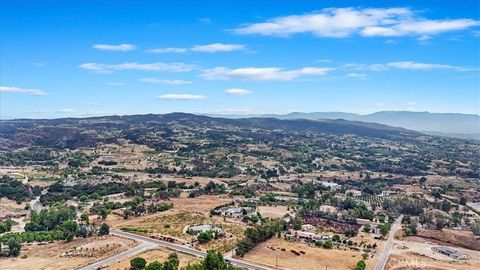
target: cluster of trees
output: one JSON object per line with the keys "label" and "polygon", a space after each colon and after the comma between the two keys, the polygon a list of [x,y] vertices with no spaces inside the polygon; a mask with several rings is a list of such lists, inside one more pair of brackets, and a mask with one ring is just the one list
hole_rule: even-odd
{"label": "cluster of trees", "polygon": [[304,198],[311,199],[315,198],[316,194],[316,191],[327,191],[329,188],[319,183],[305,183],[307,184],[296,185],[292,187],[292,192],[297,193],[299,198]]}
{"label": "cluster of trees", "polygon": [[382,206],[384,210],[385,210],[389,213],[394,216],[398,214],[401,214],[414,216],[418,216],[423,213],[423,209],[427,207],[427,202],[423,199],[411,197],[399,197],[393,200],[385,199]]}
{"label": "cluster of trees", "polygon": [[277,219],[273,220],[267,219],[263,224],[254,226],[253,228],[248,228],[245,232],[244,238],[238,244],[235,252],[238,256],[242,257],[249,251],[254,248],[257,244],[265,241],[273,237],[275,234],[280,235],[281,232],[287,229],[287,224],[282,220]]}
{"label": "cluster of trees", "polygon": [[65,240],[64,236],[63,231],[59,230],[52,230],[54,231],[30,232],[29,231],[23,232],[9,232],[4,234],[0,236],[0,251],[2,244],[7,244],[9,248],[8,256],[19,256],[21,249],[21,243],[41,242],[57,240]]}
{"label": "cluster of trees", "polygon": [[[157,188],[158,192],[167,191],[167,185],[160,181],[154,181],[150,182],[133,182],[128,184],[117,182],[102,183],[93,185],[89,184],[80,184],[72,186],[65,186],[62,182],[57,182],[51,185],[48,190],[49,192],[41,196],[40,201],[44,204],[52,204],[56,202],[63,201],[74,198],[75,197],[80,198],[97,199],[103,196],[119,193],[124,193],[128,196],[143,196],[145,188]],[[172,196],[173,192],[164,192],[158,197],[167,199],[171,197],[179,196],[179,192]],[[164,193],[167,193],[166,197]]]}
{"label": "cluster of trees", "polygon": [[404,230],[405,231],[405,235],[409,236],[411,235],[415,235],[417,234],[417,230],[418,224],[417,220],[408,215],[405,215],[402,219],[401,223],[407,225]]}
{"label": "cluster of trees", "polygon": [[94,234],[103,235],[107,235],[111,232],[109,227],[105,222],[101,225],[98,231],[96,229],[93,225],[87,225],[83,224],[79,225],[75,220],[68,220],[61,223],[52,230],[46,231],[36,231],[14,232],[9,232],[0,236],[0,251],[2,244],[7,244],[9,247],[9,255],[18,256],[21,252],[21,243],[43,242],[47,242],[57,240],[65,240],[69,241],[73,239],[73,237],[78,236],[88,237]]}
{"label": "cluster of trees", "polygon": [[32,210],[31,215],[30,222],[26,223],[25,228],[26,231],[47,231],[55,229],[59,225],[66,221],[73,220],[76,218],[76,208],[73,206],[60,206],[58,207],[48,209],[50,210],[44,209],[38,212]]}
{"label": "cluster of trees", "polygon": [[166,211],[174,207],[172,203],[163,202],[165,203],[154,203],[154,202],[147,206],[143,203],[135,203],[135,199],[134,201],[130,201],[129,204],[125,205],[127,207],[123,212],[123,218],[126,219],[133,215],[138,216],[147,212],[151,214],[158,212],[161,212]]}
{"label": "cluster of trees", "polygon": [[131,267],[129,268],[132,270],[177,270],[180,262],[176,253],[172,253],[168,256],[167,260],[162,263],[158,261],[154,261],[150,263],[147,266],[147,263],[145,259],[140,257],[133,258],[130,262]]}
{"label": "cluster of trees", "polygon": [[0,221],[0,234],[3,233],[8,232],[10,231],[13,224],[14,224],[12,220],[11,219],[7,219],[3,221]]}
{"label": "cluster of trees", "polygon": [[338,200],[336,203],[338,207],[342,210],[347,210],[348,212],[348,216],[352,218],[359,218],[372,220],[374,217],[374,212],[370,210],[368,210],[366,206],[363,202],[355,200],[349,197],[348,197],[344,200]]}
{"label": "cluster of trees", "polygon": [[199,196],[205,194],[212,195],[225,194],[226,190],[225,192],[226,189],[224,184],[217,184],[212,181],[209,181],[205,186],[205,187],[197,189],[189,193],[189,197],[191,198]]}
{"label": "cluster of trees", "polygon": [[218,238],[218,235],[215,233],[211,231],[205,231],[207,232],[202,232],[197,235],[197,239],[201,244],[209,242],[210,240]]}
{"label": "cluster of trees", "polygon": [[[226,262],[223,256],[220,252],[214,251],[208,251],[206,257],[202,261],[193,264],[189,264],[181,269],[188,270],[241,270],[241,268],[236,267]],[[178,270],[179,265],[179,261],[178,257],[175,253],[171,253],[167,259],[167,260],[163,262],[155,261],[147,264],[147,262],[144,258],[138,257],[135,258],[130,261],[130,270]]]}
{"label": "cluster of trees", "polygon": [[82,152],[74,152],[71,156],[68,162],[67,161],[68,166],[76,168],[86,167],[87,166],[94,160],[94,156],[89,156]]}
{"label": "cluster of trees", "polygon": [[31,199],[32,195],[29,189],[28,185],[24,185],[23,183],[5,175],[0,178],[0,199],[5,197],[18,203]]}

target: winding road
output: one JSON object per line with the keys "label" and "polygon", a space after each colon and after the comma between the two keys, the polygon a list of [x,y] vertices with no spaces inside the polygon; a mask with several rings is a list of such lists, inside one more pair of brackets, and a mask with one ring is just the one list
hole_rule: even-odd
{"label": "winding road", "polygon": [[[139,242],[140,244],[125,251],[91,264],[78,268],[78,270],[95,270],[112,264],[121,261],[150,249],[157,247],[164,247],[179,252],[199,257],[206,257],[206,252],[194,249],[189,247],[147,237],[131,233],[113,230],[109,234],[131,239]],[[269,270],[269,268],[241,260],[230,258],[226,258],[227,261],[238,267],[254,270]]]}
{"label": "winding road", "polygon": [[389,257],[393,247],[394,238],[395,232],[401,228],[401,222],[403,215],[400,215],[395,221],[392,226],[391,230],[390,230],[387,242],[383,251],[380,255],[377,262],[375,269],[376,270],[382,270],[384,269]]}

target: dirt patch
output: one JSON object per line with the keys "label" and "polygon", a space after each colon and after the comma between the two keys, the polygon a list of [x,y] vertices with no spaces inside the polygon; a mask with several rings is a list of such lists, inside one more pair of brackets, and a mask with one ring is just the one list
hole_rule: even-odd
{"label": "dirt patch", "polygon": [[[286,215],[285,214],[289,213],[288,207],[286,206],[262,206],[258,207],[258,210],[263,217],[277,218],[281,218]],[[292,213],[289,214],[293,215]]]}
{"label": "dirt patch", "polygon": [[432,270],[469,270],[478,269],[477,266],[473,266],[466,262],[450,262],[440,261],[424,256],[416,254],[412,252],[407,252],[400,255],[391,255],[386,265],[385,270],[409,270],[413,269]]}
{"label": "dirt patch", "polygon": [[438,230],[424,230],[418,231],[417,236],[429,239],[437,240],[442,242],[451,244],[469,249],[480,251],[480,240],[475,239],[473,233],[470,231],[460,231],[448,229],[444,229],[440,231]]}
{"label": "dirt patch", "polygon": [[61,241],[45,245],[32,244],[30,245],[23,245],[21,255],[15,258],[2,258],[0,265],[0,269],[5,270],[29,269],[30,270],[40,269],[44,270],[73,269],[99,260],[113,255],[128,249],[136,244],[136,241],[113,236],[107,236],[105,237],[96,237],[76,239],[71,242],[65,242]]}
{"label": "dirt patch", "polygon": [[182,194],[181,198],[174,198],[170,200],[174,205],[174,209],[178,209],[206,215],[209,215],[211,209],[217,206],[223,205],[233,201],[228,195],[203,195],[198,197],[192,198],[188,198],[186,195],[188,194]]}
{"label": "dirt patch", "polygon": [[267,265],[275,268],[277,261],[279,269],[298,269],[311,270],[325,269],[325,265],[330,270],[337,270],[354,269],[355,265],[361,258],[361,253],[357,252],[332,249],[326,249],[314,247],[310,247],[304,244],[295,242],[289,242],[281,238],[274,238],[256,246],[253,250],[246,254],[244,259],[250,261]]}

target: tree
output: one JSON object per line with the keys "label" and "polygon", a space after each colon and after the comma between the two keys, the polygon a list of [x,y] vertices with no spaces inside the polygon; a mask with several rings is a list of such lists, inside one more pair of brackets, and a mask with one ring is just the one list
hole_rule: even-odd
{"label": "tree", "polygon": [[79,229],[79,226],[77,222],[72,220],[68,220],[66,221],[65,221],[61,224],[59,226],[62,231],[63,231],[64,235],[64,239],[69,242],[69,241],[73,240],[74,237],[77,233]]}
{"label": "tree", "polygon": [[357,262],[357,264],[355,268],[355,270],[364,270],[366,267],[366,262],[365,264],[364,260],[359,260],[361,261]]}
{"label": "tree", "polygon": [[145,269],[146,270],[163,270],[163,264],[157,261],[154,261],[149,264],[148,265]]}
{"label": "tree", "polygon": [[108,224],[104,223],[103,222],[99,230],[99,233],[102,237],[103,235],[107,235],[109,234],[109,230],[110,228]]}
{"label": "tree", "polygon": [[421,185],[424,185],[426,183],[427,179],[426,177],[422,176],[419,181]]}
{"label": "tree", "polygon": [[334,242],[341,242],[340,236],[336,234],[336,235],[333,236],[332,239]]}
{"label": "tree", "polygon": [[391,224],[389,223],[383,223],[379,225],[380,231],[380,232],[384,238],[389,232],[391,227]]}
{"label": "tree", "polygon": [[14,238],[10,238],[7,243],[7,244],[9,248],[9,255],[14,256],[16,256],[15,257],[19,255],[21,250],[21,243],[18,239]]}
{"label": "tree", "polygon": [[145,259],[140,257],[135,257],[137,258],[133,258],[130,262],[131,268],[129,269],[134,270],[142,270],[144,269],[146,265],[146,261]]}
{"label": "tree", "polygon": [[302,219],[298,217],[294,217],[296,218],[293,218],[291,222],[294,229],[295,230],[301,230],[302,226]]}
{"label": "tree", "polygon": [[80,217],[81,220],[87,224],[89,224],[89,215],[86,213],[82,213]]}
{"label": "tree", "polygon": [[435,225],[437,230],[441,230],[445,227],[446,223],[446,222],[445,218],[441,217],[438,217],[436,220],[436,221]]}
{"label": "tree", "polygon": [[478,221],[476,222],[472,224],[471,224],[470,228],[474,235],[479,236],[480,234],[480,221]]}
{"label": "tree", "polygon": [[223,257],[221,253],[217,251],[208,251],[206,258],[204,260],[203,265],[205,270],[211,270],[224,269],[225,267],[225,263]]}
{"label": "tree", "polygon": [[323,243],[323,247],[327,249],[331,249],[333,247],[333,243],[332,240],[327,240]]}
{"label": "tree", "polygon": [[106,208],[102,208],[99,213],[100,217],[101,215],[102,220],[105,220],[107,217],[109,213],[109,212]]}
{"label": "tree", "polygon": [[459,204],[464,205],[466,205],[467,201],[467,198],[463,196],[461,198],[460,196],[459,203]]}
{"label": "tree", "polygon": [[168,259],[164,264],[163,270],[177,270],[179,265],[179,261],[178,257],[176,253],[171,253],[168,258]]}
{"label": "tree", "polygon": [[365,224],[364,229],[363,228],[364,232],[368,232],[367,233],[371,231],[372,227],[370,224]]}
{"label": "tree", "polygon": [[212,239],[213,239],[213,232],[209,231],[205,232],[202,232],[198,234],[197,238],[199,242],[200,243],[202,244],[208,242]]}
{"label": "tree", "polygon": [[410,228],[411,233],[415,235],[416,233],[417,235],[417,228],[418,224],[416,220],[412,220],[410,224],[408,226],[409,230]]}

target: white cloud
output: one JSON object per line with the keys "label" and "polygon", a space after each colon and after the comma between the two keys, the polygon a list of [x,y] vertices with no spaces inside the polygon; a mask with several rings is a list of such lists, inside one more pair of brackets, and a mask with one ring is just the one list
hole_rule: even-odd
{"label": "white cloud", "polygon": [[70,108],[61,108],[63,109],[58,109],[57,112],[60,113],[71,113],[75,112],[75,110]]}
{"label": "white cloud", "polygon": [[452,70],[463,71],[468,70],[466,69],[461,67],[449,65],[442,64],[438,64],[422,63],[410,61],[403,61],[399,62],[393,62],[385,64],[389,67],[398,69],[411,70],[421,70],[442,69],[448,69]]}
{"label": "white cloud", "polygon": [[251,93],[251,91],[247,89],[237,88],[229,88],[231,89],[226,89],[225,92],[226,93],[230,95],[241,96],[246,95]]}
{"label": "white cloud", "polygon": [[120,44],[116,45],[104,44],[96,44],[91,47],[98,50],[108,51],[125,52],[135,50],[136,48],[136,46],[132,44]]}
{"label": "white cloud", "polygon": [[244,50],[245,46],[241,44],[231,44],[217,43],[214,43],[206,45],[201,45],[193,46],[190,50],[197,52],[205,52],[209,53],[218,52],[228,52],[233,51]]}
{"label": "white cloud", "polygon": [[362,80],[366,80],[368,77],[368,75],[363,73],[348,73],[346,76],[348,77],[361,79]]}
{"label": "white cloud", "polygon": [[343,38],[354,35],[367,36],[369,37],[374,36],[395,37],[404,36],[428,36],[451,31],[468,29],[479,25],[479,22],[471,19],[455,19],[433,20],[421,17],[418,12],[407,8],[328,8],[320,11],[307,14],[287,16],[274,18],[265,22],[250,24],[234,29],[234,32],[238,34],[255,34],[286,37],[294,34],[309,33],[319,37]]}
{"label": "white cloud", "polygon": [[39,96],[46,95],[46,92],[42,91],[44,90],[36,89],[30,89],[18,87],[2,86],[0,86],[0,93],[21,93],[29,95]]}
{"label": "white cloud", "polygon": [[187,51],[189,49],[185,48],[181,48],[170,47],[166,48],[159,48],[148,50],[146,51],[149,53],[183,53]]}
{"label": "white cloud", "polygon": [[393,69],[408,70],[431,70],[440,69],[458,71],[471,71],[479,69],[468,68],[457,66],[442,64],[423,63],[419,62],[409,61],[400,61],[396,62],[392,62],[380,64],[365,64],[349,63],[342,66],[347,69],[358,70],[365,70],[380,71]]}
{"label": "white cloud", "polygon": [[300,69],[290,70],[286,70],[276,67],[269,67],[263,68],[251,67],[232,69],[224,67],[216,67],[216,68],[204,70],[200,76],[208,80],[229,80],[233,79],[240,80],[274,81],[287,81],[306,76],[322,76],[334,69],[330,68],[306,67]]}
{"label": "white cloud", "polygon": [[147,50],[148,53],[184,53],[188,51],[199,52],[209,53],[222,52],[229,52],[234,51],[245,50],[246,46],[242,44],[235,44],[215,43],[210,44],[202,45],[197,45],[190,48],[179,48],[175,47],[161,48]]}
{"label": "white cloud", "polygon": [[203,95],[185,94],[165,94],[156,97],[157,99],[170,100],[199,100],[204,99],[207,97]]}
{"label": "white cloud", "polygon": [[195,66],[183,63],[163,63],[159,62],[151,63],[136,63],[136,62],[117,64],[105,64],[90,62],[92,63],[85,63],[78,66],[81,68],[90,71],[98,73],[112,73],[115,71],[131,70],[144,71],[169,72],[182,72],[191,71]]}
{"label": "white cloud", "polygon": [[153,78],[142,78],[138,81],[149,83],[163,84],[172,85],[184,85],[191,84],[191,82],[190,81],[180,80],[163,79]]}

